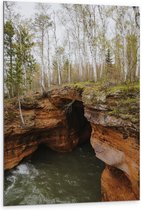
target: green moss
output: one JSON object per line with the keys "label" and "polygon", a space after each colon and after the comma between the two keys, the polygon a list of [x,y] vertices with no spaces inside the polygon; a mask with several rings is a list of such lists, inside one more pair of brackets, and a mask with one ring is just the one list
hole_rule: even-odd
{"label": "green moss", "polygon": [[136,97],[134,98],[129,98],[129,97],[126,99],[124,99],[120,102],[124,105],[130,105],[134,103],[137,103],[138,101]]}
{"label": "green moss", "polygon": [[133,116],[130,114],[126,114],[128,113],[124,114],[123,113],[118,115],[120,116],[120,117],[125,120],[128,119],[132,119]]}
{"label": "green moss", "polygon": [[108,112],[109,115],[113,115],[118,117],[119,115],[118,109],[113,109],[113,110]]}
{"label": "green moss", "polygon": [[139,81],[138,83],[126,84],[119,85],[112,87],[107,88],[107,94],[113,94],[119,92],[121,92],[125,94],[127,93],[134,92],[138,92],[139,94],[140,86]]}
{"label": "green moss", "polygon": [[124,120],[128,120],[132,122],[133,123],[138,123],[139,122],[139,118],[138,115],[134,115],[129,112],[127,113],[121,113],[118,109],[114,109],[114,110],[108,112],[108,114],[113,116],[118,117]]}
{"label": "green moss", "polygon": [[64,86],[72,87],[78,89],[83,89],[87,87],[88,86],[92,86],[96,83],[89,81],[85,81],[87,82],[80,82],[76,83],[64,84]]}
{"label": "green moss", "polygon": [[100,110],[103,109],[104,111],[107,110],[107,115],[111,115],[116,117],[121,118],[124,120],[128,120],[132,122],[133,123],[138,123],[139,119],[138,120],[139,110],[139,90],[140,90],[139,86],[139,82],[130,84],[129,83],[112,86],[108,85],[110,84],[100,83],[101,82],[96,83],[88,81],[89,82],[82,82],[69,84],[65,85],[74,88],[78,91],[79,91],[82,96],[82,100],[86,107],[87,106],[93,107]]}
{"label": "green moss", "polygon": [[118,115],[123,119],[125,120],[129,120],[133,123],[138,123],[139,121],[139,117],[137,115],[127,114],[122,114]]}
{"label": "green moss", "polygon": [[100,105],[105,105],[107,110],[107,114],[115,116],[123,119],[124,120],[128,120],[132,122],[133,123],[138,123],[139,121],[138,117],[139,109],[139,83],[133,83],[135,84],[125,85],[127,84],[110,87],[105,87],[99,84],[96,84],[91,87],[85,87],[82,95],[82,99],[85,105],[97,107],[97,108],[102,106]]}
{"label": "green moss", "polygon": [[134,123],[139,123],[139,117],[133,117],[132,115],[131,122]]}

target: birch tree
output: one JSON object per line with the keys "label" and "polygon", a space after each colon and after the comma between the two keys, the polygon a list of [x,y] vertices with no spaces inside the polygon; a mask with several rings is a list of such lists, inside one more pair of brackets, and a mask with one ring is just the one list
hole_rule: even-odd
{"label": "birch tree", "polygon": [[56,34],[56,15],[54,11],[53,12],[53,28],[52,26],[54,38],[55,48],[55,54],[57,65],[56,63],[57,69],[58,83],[58,85],[61,85],[61,71],[60,73],[61,69],[60,71],[59,60],[59,53],[58,49],[59,45],[58,47],[58,42]]}
{"label": "birch tree", "polygon": [[[41,92],[44,93],[45,91],[45,55],[44,51],[45,47],[45,35],[49,33],[47,31],[50,26],[51,28],[52,23],[48,14],[47,15],[48,7],[48,6],[44,4],[38,3],[37,8],[36,8],[38,12],[35,14],[35,18],[34,23],[35,30],[38,34],[37,40],[38,40],[39,47],[41,52],[41,76],[40,80],[41,86]],[[48,77],[49,85],[50,87],[50,69],[48,69],[49,71]],[[48,43],[49,45],[49,42]]]}
{"label": "birch tree", "polygon": [[134,7],[136,6],[133,7],[135,20],[136,28],[137,43],[137,60],[136,73],[136,77],[140,76],[139,75],[140,67],[140,14],[139,7]]}

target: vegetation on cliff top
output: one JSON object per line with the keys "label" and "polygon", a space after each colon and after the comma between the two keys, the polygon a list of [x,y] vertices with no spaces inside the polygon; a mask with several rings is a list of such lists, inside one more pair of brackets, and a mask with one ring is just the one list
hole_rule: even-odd
{"label": "vegetation on cliff top", "polygon": [[[94,92],[94,93],[93,98],[91,102],[93,106],[98,106],[101,104],[105,105],[109,115],[111,115],[122,118],[124,120],[129,120],[133,123],[139,123],[139,93],[140,89],[139,87],[139,83],[135,83],[133,84],[127,84],[110,87],[106,88],[101,91],[101,87],[97,92],[97,88]],[[84,91],[84,95],[83,97],[84,103],[87,103],[87,98]],[[93,94],[91,93],[89,92],[89,94]],[[95,94],[96,97],[94,97]]]}
{"label": "vegetation on cliff top", "polygon": [[[140,90],[139,86],[139,82],[133,83],[123,84],[111,86],[109,85],[106,86],[104,83],[96,83],[89,81],[85,82],[73,83],[66,85],[61,86],[63,87],[57,88],[63,90],[60,92],[59,90],[59,96],[57,97],[61,97],[61,93],[63,94],[67,86],[68,90],[68,95],[69,93],[69,88],[76,90],[82,97],[82,100],[85,106],[88,106],[94,109],[100,110],[107,111],[107,114],[122,118],[122,119],[127,120],[127,119],[134,123],[138,123],[139,121],[139,90]],[[22,98],[21,101],[21,107],[27,109],[31,109],[36,107],[37,101],[40,98],[38,93],[34,95],[27,96]],[[6,99],[5,101],[7,105],[9,102],[14,105],[18,108],[18,104],[16,98],[12,98],[14,99]],[[50,93],[52,92],[51,90]]]}
{"label": "vegetation on cliff top", "polygon": [[90,107],[94,109],[98,109],[102,110],[107,111],[107,114],[122,118],[124,120],[129,120],[133,123],[139,123],[139,95],[140,87],[139,82],[133,83],[127,83],[116,85],[105,85],[105,83],[82,82],[81,82],[80,83],[76,83],[68,85],[70,87],[74,88],[82,94],[82,100],[85,105]]}

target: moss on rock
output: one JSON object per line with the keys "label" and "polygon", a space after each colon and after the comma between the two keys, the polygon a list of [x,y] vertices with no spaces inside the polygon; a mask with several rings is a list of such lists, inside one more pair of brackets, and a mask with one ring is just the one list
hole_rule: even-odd
{"label": "moss on rock", "polygon": [[107,115],[112,115],[122,119],[131,121],[133,123],[139,123],[139,83],[129,84],[125,84],[114,86],[103,86],[105,85],[99,83],[85,82],[80,82],[82,83],[71,84],[71,88],[72,87],[76,88],[77,91],[81,91],[82,96],[82,100],[85,106],[89,106],[92,108],[99,110],[107,111]]}

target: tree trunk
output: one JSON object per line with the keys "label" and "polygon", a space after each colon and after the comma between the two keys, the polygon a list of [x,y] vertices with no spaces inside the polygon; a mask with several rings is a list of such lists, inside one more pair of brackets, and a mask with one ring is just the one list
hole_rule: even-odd
{"label": "tree trunk", "polygon": [[41,64],[42,62],[41,66],[42,64],[41,73],[41,89],[42,95],[45,91],[44,78],[44,28],[42,31],[42,39],[41,37],[42,41],[41,52],[42,50],[41,54],[42,58],[41,56]]}
{"label": "tree trunk", "polygon": [[50,51],[49,38],[49,31],[47,31],[48,45],[48,49],[47,47],[48,51],[47,49],[48,59],[48,86],[50,89],[51,83],[51,76],[50,63]]}
{"label": "tree trunk", "polygon": [[59,63],[57,58],[57,67],[58,79],[58,85],[61,85],[61,79],[60,72],[60,68]]}
{"label": "tree trunk", "polygon": [[10,92],[11,94],[10,93],[11,97],[14,97],[13,88],[13,84],[14,86],[13,81],[13,65],[12,52],[12,40],[10,37],[10,50],[11,52],[9,56],[10,58],[10,72],[12,83],[10,88]]}
{"label": "tree trunk", "polygon": [[68,73],[68,81],[70,84],[71,80],[71,70],[70,57],[71,57],[70,54],[70,40],[68,35],[69,47],[69,60]]}
{"label": "tree trunk", "polygon": [[139,72],[140,68],[140,14],[139,7],[134,7],[136,6],[133,7],[135,18],[136,27],[137,41],[137,58],[136,73],[136,78],[139,78],[139,74],[140,70]]}
{"label": "tree trunk", "polygon": [[20,97],[18,96],[19,110],[21,122],[22,126],[25,126],[24,118],[23,117],[21,107]]}
{"label": "tree trunk", "polygon": [[[61,81],[60,68],[58,58],[58,54],[57,57],[57,71],[58,81],[58,85],[61,85]],[[55,44],[55,48],[57,51],[58,44],[57,43],[56,30],[56,24],[55,15],[55,11],[54,14],[54,32],[53,30],[54,34]]]}
{"label": "tree trunk", "polygon": [[139,7],[137,6],[133,6],[134,14],[135,14],[135,18],[136,28],[140,29],[140,14]]}

